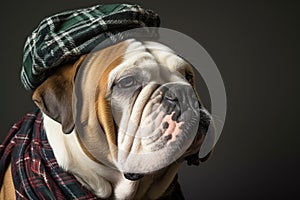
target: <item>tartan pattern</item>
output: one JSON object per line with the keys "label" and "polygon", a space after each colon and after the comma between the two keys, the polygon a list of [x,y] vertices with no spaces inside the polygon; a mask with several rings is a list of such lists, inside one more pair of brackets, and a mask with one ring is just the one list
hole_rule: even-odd
{"label": "tartan pattern", "polygon": [[34,112],[29,113],[12,127],[2,145],[0,145],[0,187],[1,187],[6,169],[11,163],[13,181],[15,186],[17,199],[39,199],[43,200],[54,199],[97,199],[97,197],[85,188],[76,180],[74,176],[65,171],[59,167],[52,150],[48,142],[42,123],[42,115],[39,109]]}
{"label": "tartan pattern", "polygon": [[24,47],[23,64],[21,72],[21,80],[24,86],[28,90],[34,90],[38,85],[42,83],[51,72],[51,69],[56,67],[63,63],[76,59],[81,55],[88,53],[101,42],[108,38],[113,39],[114,35],[126,30],[143,27],[158,27],[160,23],[159,15],[150,10],[144,9],[137,5],[121,4],[110,4],[108,5],[98,5],[88,8],[64,12],[44,19],[27,39]]}
{"label": "tartan pattern", "polygon": [[[0,189],[2,185],[5,173],[9,165],[11,164],[12,174],[16,195],[16,199],[50,200],[55,199],[64,200],[75,199],[73,200],[96,199],[100,199],[81,185],[73,175],[63,170],[58,164],[47,138],[42,121],[42,114],[38,108],[35,112],[29,113],[18,122],[13,125],[4,141],[0,146]],[[176,176],[164,194],[158,200],[183,200],[184,198]]]}

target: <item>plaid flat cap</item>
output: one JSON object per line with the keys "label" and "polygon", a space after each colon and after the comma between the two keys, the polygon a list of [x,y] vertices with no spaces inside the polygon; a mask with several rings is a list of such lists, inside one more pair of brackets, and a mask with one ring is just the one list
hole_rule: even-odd
{"label": "plaid flat cap", "polygon": [[160,24],[159,16],[151,10],[145,9],[137,5],[121,4],[111,4],[107,5],[97,5],[92,7],[60,13],[44,19],[27,39],[24,47],[23,64],[21,72],[21,80],[24,86],[28,90],[33,90],[43,82],[55,68],[62,64],[76,59],[81,55],[88,53],[101,42],[123,31],[135,28],[146,27],[158,27]]}

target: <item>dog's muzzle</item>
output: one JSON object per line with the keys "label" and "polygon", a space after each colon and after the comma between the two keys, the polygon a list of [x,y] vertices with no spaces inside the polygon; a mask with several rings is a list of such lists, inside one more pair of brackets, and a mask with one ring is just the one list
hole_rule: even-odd
{"label": "dog's muzzle", "polygon": [[[125,138],[118,143],[118,155],[117,162],[124,173],[126,178],[133,179],[140,178],[135,174],[143,174],[158,170],[169,165],[183,155],[193,141],[197,133],[200,117],[200,104],[192,86],[187,83],[182,82],[178,83],[167,83],[154,88],[150,97],[139,109],[142,113],[140,117],[128,120],[126,130],[119,130],[119,137]],[[145,98],[141,91],[134,101],[139,102]],[[149,88],[143,88],[145,91]],[[130,116],[132,118],[135,113]],[[131,130],[135,130],[133,133]]]}

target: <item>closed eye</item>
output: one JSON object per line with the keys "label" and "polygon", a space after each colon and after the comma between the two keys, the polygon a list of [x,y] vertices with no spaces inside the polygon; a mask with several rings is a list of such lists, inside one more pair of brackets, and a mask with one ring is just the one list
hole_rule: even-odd
{"label": "closed eye", "polygon": [[136,81],[134,77],[132,76],[126,76],[128,77],[121,78],[121,79],[117,81],[116,86],[120,88],[128,88],[133,86],[136,85]]}

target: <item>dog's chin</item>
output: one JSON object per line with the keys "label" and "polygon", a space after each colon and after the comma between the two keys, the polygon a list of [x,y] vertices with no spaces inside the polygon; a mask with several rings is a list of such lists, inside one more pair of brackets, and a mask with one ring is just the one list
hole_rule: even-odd
{"label": "dog's chin", "polygon": [[137,131],[134,136],[124,136],[132,138],[132,145],[129,150],[125,150],[121,144],[118,148],[118,156],[116,163],[127,179],[132,180],[139,179],[144,174],[152,173],[168,166],[182,156],[191,144],[196,136],[199,122],[199,115],[198,115],[190,109],[175,118],[176,113],[174,112],[167,114],[163,111],[158,112],[155,114],[156,118],[151,115],[142,120],[138,130]]}
{"label": "dog's chin", "polygon": [[[148,149],[151,151],[145,152],[147,151],[136,153],[129,152],[128,156],[122,156],[123,153],[119,152],[118,164],[121,171],[126,174],[150,174],[168,166],[182,156],[194,139],[185,139],[181,138],[180,141],[173,141],[169,143],[161,142],[155,142],[149,147],[145,146],[144,149]],[[165,141],[165,139],[163,138],[160,140]],[[122,157],[127,158],[123,160]]]}

